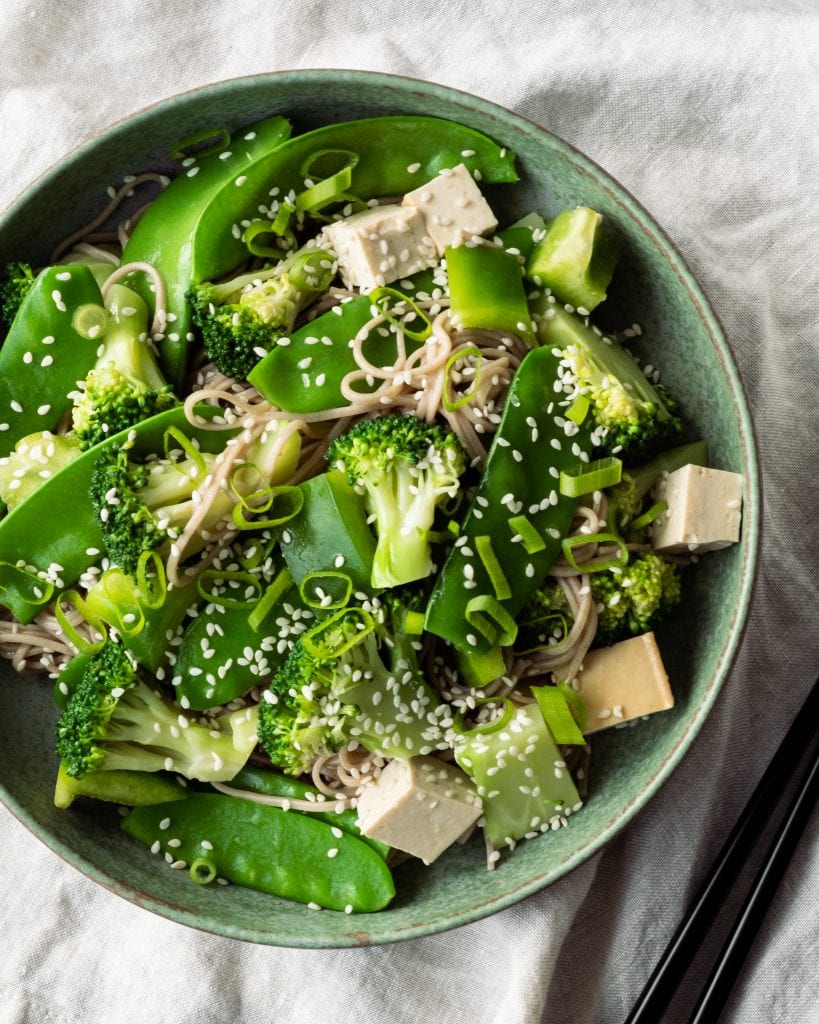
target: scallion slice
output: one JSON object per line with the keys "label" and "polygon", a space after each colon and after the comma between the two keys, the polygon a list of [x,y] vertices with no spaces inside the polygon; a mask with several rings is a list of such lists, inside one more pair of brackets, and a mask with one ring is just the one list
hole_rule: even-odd
{"label": "scallion slice", "polygon": [[467,604],[465,611],[465,616],[469,624],[474,628],[492,645],[507,646],[513,644],[517,635],[518,627],[514,620],[497,599],[489,595],[480,595],[471,599]]}
{"label": "scallion slice", "polygon": [[641,515],[637,517],[628,524],[629,529],[640,530],[647,526],[669,509],[666,501],[659,501],[651,506],[648,510]]}
{"label": "scallion slice", "polygon": [[[628,563],[629,553],[625,543],[618,535],[611,533],[599,533],[595,534],[578,534],[563,539],[562,544],[563,554],[571,566],[579,571],[588,572],[596,572],[618,567],[623,567]],[[574,549],[591,543],[616,545],[618,549],[617,555],[610,559],[593,560],[578,564],[574,557]]]}
{"label": "scallion slice", "polygon": [[[108,637],[104,622],[89,610],[85,601],[76,590],[67,590],[58,595],[54,607],[55,617],[62,631],[71,644],[82,654],[94,654],[104,647]],[[65,608],[66,604],[74,609],[82,618],[98,635],[100,639],[96,641],[90,641],[80,633],[69,620]]]}
{"label": "scallion slice", "polygon": [[[460,348],[451,354],[445,365],[444,372],[444,387],[442,401],[444,408],[447,412],[455,411],[468,404],[475,397],[483,357],[480,349],[474,345],[468,345]],[[470,356],[476,356],[475,373],[471,387],[457,398],[450,397],[454,392],[450,380],[453,366],[457,363]]]}
{"label": "scallion slice", "polygon": [[535,527],[527,517],[523,515],[509,517],[508,524],[513,535],[519,535],[527,553],[532,554],[540,551],[544,549],[546,545],[544,539]]}
{"label": "scallion slice", "polygon": [[303,602],[309,607],[327,611],[342,609],[348,604],[353,591],[353,583],[351,577],[344,572],[333,570],[324,570],[306,573],[299,586],[299,592]]}
{"label": "scallion slice", "polygon": [[[280,485],[280,486],[262,488],[247,495],[237,495],[239,500],[232,510],[233,525],[239,530],[255,530],[280,527],[301,512],[304,501],[304,492],[297,486]],[[269,512],[273,514],[267,518],[254,518]]]}
{"label": "scallion slice", "polygon": [[536,686],[531,689],[546,724],[556,744],[561,745],[585,745],[585,738],[569,706],[565,690],[571,688],[563,686]]}
{"label": "scallion slice", "polygon": [[491,538],[487,535],[480,535],[473,538],[476,550],[487,573],[494,590],[496,598],[500,601],[511,597],[511,589],[498,559],[492,547]]}
{"label": "scallion slice", "polygon": [[[394,326],[411,340],[420,343],[424,341],[431,335],[431,322],[423,310],[408,296],[399,290],[391,287],[381,286],[369,293],[370,301],[378,312],[386,321]],[[420,325],[419,329],[408,326],[408,321],[413,323],[417,321]],[[402,310],[401,306],[407,306],[406,311]]]}
{"label": "scallion slice", "polygon": [[77,307],[72,318],[72,327],[82,337],[88,340],[97,340],[101,339],[109,323],[109,315],[105,307],[96,303],[87,303]]}
{"label": "scallion slice", "polygon": [[278,574],[248,615],[248,623],[254,631],[258,631],[270,611],[283,595],[293,584],[293,576],[289,568],[285,567]]}
{"label": "scallion slice", "polygon": [[586,396],[581,394],[576,397],[566,414],[567,418],[579,426],[584,422],[590,408],[590,404],[589,400]]}
{"label": "scallion slice", "polygon": [[375,623],[371,614],[357,607],[343,609],[323,621],[317,626],[302,635],[302,644],[309,654],[318,658],[336,658],[359,643],[375,629]]}
{"label": "scallion slice", "polygon": [[559,489],[561,494],[568,497],[577,497],[610,487],[620,482],[622,474],[622,461],[613,456],[610,456],[587,463],[579,463],[575,466],[567,470],[561,471],[559,481]]}

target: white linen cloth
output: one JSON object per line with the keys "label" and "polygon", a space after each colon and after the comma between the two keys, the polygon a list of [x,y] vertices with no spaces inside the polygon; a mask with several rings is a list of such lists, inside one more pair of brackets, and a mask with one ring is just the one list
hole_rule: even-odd
{"label": "white linen cloth", "polygon": [[[506,912],[449,933],[381,948],[314,952],[255,946],[198,933],[143,911],[97,887],[46,849],[4,810],[0,810],[0,1024],[313,1024],[413,1024],[439,1019],[450,1024],[609,1024],[623,1019],[819,669],[816,608],[817,366],[817,8],[810,0],[609,3],[593,0],[517,5],[490,0],[383,0],[372,8],[345,0],[211,3],[4,0],[0,8],[0,122],[3,142],[1,207],[76,143],[143,106],[186,89],[224,78],[287,68],[342,67],[386,71],[439,81],[499,102],[551,129],[600,163],[648,207],[683,252],[720,316],[749,395],[760,443],[765,497],[763,555],[746,640],[714,712],[671,781],[617,840],[571,875]],[[723,1019],[734,1024],[813,1024],[819,1017],[816,822],[805,836]],[[691,991],[704,980],[708,962],[698,964]],[[666,1020],[685,1020],[678,1008]]]}

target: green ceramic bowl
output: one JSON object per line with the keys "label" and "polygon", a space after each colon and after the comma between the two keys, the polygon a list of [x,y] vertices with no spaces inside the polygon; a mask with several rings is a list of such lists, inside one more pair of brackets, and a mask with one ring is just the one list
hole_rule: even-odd
{"label": "green ceramic bowl", "polygon": [[639,203],[588,158],[535,124],[482,99],[433,84],[373,73],[320,70],[286,72],[229,81],[174,97],[118,123],[72,153],[36,182],[0,219],[0,259],[46,260],[55,243],[95,215],[104,203],[106,187],[133,171],[167,165],[167,153],[177,140],[204,126],[241,127],[271,113],[286,114],[300,131],[332,121],[396,113],[434,115],[460,121],[486,133],[519,155],[520,185],[496,188],[489,198],[504,221],[534,209],[548,215],[581,202],[602,211],[615,227],[623,252],[606,314],[612,328],[641,323],[645,356],[663,369],[665,383],[682,402],[689,435],[708,438],[716,466],[745,474],[744,534],[739,545],[706,557],[687,579],[685,605],[660,638],[677,702],[676,709],[631,728],[595,737],[590,800],[568,827],[522,844],[491,873],[486,872],[481,839],[451,850],[430,868],[407,863],[396,871],[397,896],[389,909],[367,917],[317,912],[241,888],[198,887],[119,831],[117,809],[88,804],[60,812],[51,805],[56,763],[51,747],[55,713],[48,681],[23,681],[4,662],[0,672],[0,796],[21,821],[57,854],[91,878],[135,904],[182,923],[229,937],[293,947],[338,947],[387,942],[434,933],[490,915],[547,886],[583,862],[627,824],[676,768],[711,708],[740,642],[754,576],[760,509],[756,456],[750,419],[737,371],[718,323],[698,285],[666,236]]}

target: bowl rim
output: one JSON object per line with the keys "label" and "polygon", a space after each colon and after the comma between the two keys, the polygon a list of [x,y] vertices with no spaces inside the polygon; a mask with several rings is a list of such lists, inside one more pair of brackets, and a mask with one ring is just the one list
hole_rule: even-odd
{"label": "bowl rim", "polygon": [[[290,948],[337,948],[385,944],[434,934],[480,920],[517,903],[559,880],[604,847],[637,816],[680,764],[704,724],[733,665],[748,626],[749,610],[757,581],[761,532],[762,490],[756,434],[743,381],[720,322],[703,289],[675,245],[647,208],[605,169],[572,144],[530,118],[476,94],[438,82],[393,73],[353,69],[309,68],[281,70],[226,78],[177,92],[126,114],[84,139],[30,181],[0,213],[0,235],[18,208],[24,206],[32,192],[46,190],[69,166],[81,163],[103,137],[110,141],[159,116],[186,98],[279,83],[321,81],[332,75],[372,86],[393,86],[400,94],[407,91],[448,100],[466,111],[498,120],[527,135],[547,140],[552,151],[594,180],[649,239],[669,265],[694,305],[732,390],[744,468],[742,556],[737,602],[727,637],[710,680],[677,742],[654,768],[649,783],[590,840],[547,869],[499,895],[462,911],[408,925],[382,929],[372,936],[365,926],[371,914],[361,919],[362,930],[329,936],[324,942],[312,936],[287,940]],[[232,926],[135,889],[71,849],[39,824],[34,815],[9,792],[0,778],[0,800],[29,831],[60,858],[98,884],[131,903],[160,916],[207,933],[267,945],[281,945],[272,933]]]}

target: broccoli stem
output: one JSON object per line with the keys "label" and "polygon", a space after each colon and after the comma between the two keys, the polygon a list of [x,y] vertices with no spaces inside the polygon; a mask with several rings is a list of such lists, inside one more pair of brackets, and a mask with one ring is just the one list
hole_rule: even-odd
{"label": "broccoli stem", "polygon": [[97,363],[98,367],[113,367],[129,378],[142,381],[151,389],[158,390],[168,386],[159,369],[148,335],[148,311],[146,303],[137,293],[124,285],[114,284],[107,291],[105,303],[110,319]]}

